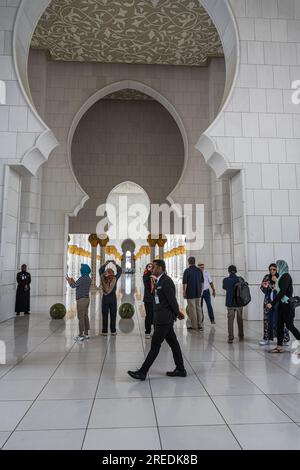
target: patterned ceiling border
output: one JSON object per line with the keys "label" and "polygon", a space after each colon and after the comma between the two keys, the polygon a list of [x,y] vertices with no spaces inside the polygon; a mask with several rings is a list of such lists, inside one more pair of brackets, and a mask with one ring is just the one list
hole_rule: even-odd
{"label": "patterned ceiling border", "polygon": [[197,66],[206,65],[208,58],[212,56],[223,57],[223,48],[217,31],[211,19],[198,0],[76,0],[53,0],[42,16],[35,30],[31,44],[32,48],[49,50],[52,59],[66,61],[79,61],[117,63],[155,64]]}
{"label": "patterned ceiling border", "polygon": [[120,100],[127,101],[131,100],[136,101],[154,101],[153,98],[137,90],[129,89],[124,89],[110,94],[104,97],[103,99],[108,100]]}

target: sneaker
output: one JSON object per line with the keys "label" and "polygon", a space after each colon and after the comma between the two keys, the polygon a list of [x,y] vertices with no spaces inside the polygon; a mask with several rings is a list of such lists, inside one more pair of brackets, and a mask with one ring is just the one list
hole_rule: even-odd
{"label": "sneaker", "polygon": [[261,340],[260,342],[259,340],[259,345],[263,346],[268,345],[269,345],[270,341],[269,343],[269,340]]}
{"label": "sneaker", "polygon": [[284,343],[286,344],[290,342],[290,338],[289,337],[285,337],[283,340],[283,344]]}
{"label": "sneaker", "polygon": [[149,334],[145,334],[145,339],[151,339],[151,335]]}
{"label": "sneaker", "polygon": [[117,332],[111,332],[111,336],[116,336],[117,334]]}
{"label": "sneaker", "polygon": [[108,333],[106,332],[102,332],[101,335],[104,336],[108,336]]}
{"label": "sneaker", "polygon": [[217,323],[214,321],[211,322],[212,326],[213,325]]}
{"label": "sneaker", "polygon": [[233,339],[228,339],[228,344],[232,344],[233,343]]}
{"label": "sneaker", "polygon": [[73,339],[75,340],[73,341],[80,342],[84,341],[85,337],[83,336],[77,335],[79,336],[75,336]]}
{"label": "sneaker", "polygon": [[90,336],[89,335],[85,335],[84,333],[84,339],[89,340],[90,338]]}

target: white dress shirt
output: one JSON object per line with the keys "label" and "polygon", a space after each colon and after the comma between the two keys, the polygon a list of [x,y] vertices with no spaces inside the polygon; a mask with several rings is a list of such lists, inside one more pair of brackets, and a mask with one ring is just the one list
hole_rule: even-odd
{"label": "white dress shirt", "polygon": [[212,279],[210,273],[208,271],[204,271],[203,273],[204,279],[204,285],[203,290],[205,290],[209,289],[210,285],[211,282],[212,284]]}

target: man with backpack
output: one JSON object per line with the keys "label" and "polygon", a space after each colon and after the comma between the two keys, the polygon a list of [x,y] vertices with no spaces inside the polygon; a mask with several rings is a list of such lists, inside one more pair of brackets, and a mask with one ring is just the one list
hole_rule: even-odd
{"label": "man with backpack", "polygon": [[249,303],[251,299],[249,287],[247,282],[245,282],[243,278],[237,276],[237,270],[236,266],[232,265],[228,267],[229,276],[223,280],[223,289],[226,290],[226,306],[228,310],[228,342],[229,344],[233,343],[234,337],[234,323],[235,313],[237,316],[238,331],[239,339],[242,341],[244,338],[243,319],[243,307]]}

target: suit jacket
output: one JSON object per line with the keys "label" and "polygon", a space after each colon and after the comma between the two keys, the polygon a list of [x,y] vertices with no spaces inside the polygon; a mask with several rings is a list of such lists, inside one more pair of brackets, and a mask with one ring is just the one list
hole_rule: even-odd
{"label": "suit jacket", "polygon": [[155,286],[155,292],[157,295],[159,300],[159,304],[154,301],[154,312],[153,323],[156,325],[163,325],[173,323],[176,319],[180,312],[178,303],[176,299],[176,291],[175,286],[171,278],[167,274],[163,274]]}

